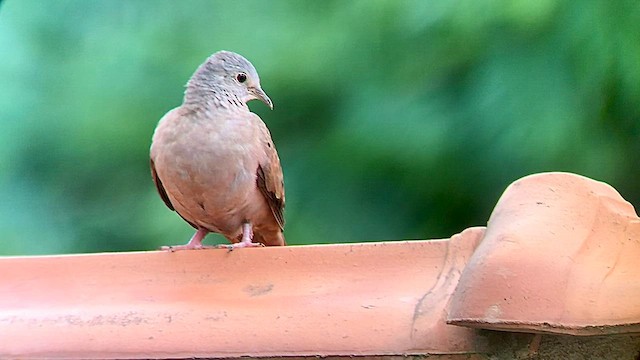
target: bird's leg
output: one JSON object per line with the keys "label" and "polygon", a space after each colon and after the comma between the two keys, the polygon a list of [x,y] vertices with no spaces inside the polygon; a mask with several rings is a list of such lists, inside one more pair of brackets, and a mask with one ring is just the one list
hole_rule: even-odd
{"label": "bird's leg", "polygon": [[160,250],[165,250],[173,252],[179,250],[196,250],[210,248],[215,248],[215,246],[207,246],[202,244],[203,239],[205,238],[209,231],[203,228],[199,228],[195,234],[192,237],[188,243],[184,245],[170,246],[162,246]]}
{"label": "bird's leg", "polygon": [[247,222],[243,224],[242,228],[243,230],[242,241],[228,245],[219,245],[219,247],[226,248],[230,251],[237,248],[254,247],[260,247],[265,245],[258,243],[252,242],[253,236],[253,232],[251,224]]}

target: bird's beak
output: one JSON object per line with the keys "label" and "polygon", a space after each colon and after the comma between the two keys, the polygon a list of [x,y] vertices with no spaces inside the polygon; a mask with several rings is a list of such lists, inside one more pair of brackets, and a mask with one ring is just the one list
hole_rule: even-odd
{"label": "bird's beak", "polygon": [[263,90],[259,87],[256,87],[252,89],[253,94],[255,95],[257,99],[265,103],[272,111],[273,109],[273,104],[271,100]]}

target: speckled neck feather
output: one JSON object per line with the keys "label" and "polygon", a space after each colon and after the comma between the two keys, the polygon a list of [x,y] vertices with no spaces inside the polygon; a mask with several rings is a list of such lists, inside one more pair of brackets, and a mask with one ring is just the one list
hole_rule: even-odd
{"label": "speckled neck feather", "polygon": [[219,79],[217,79],[215,75],[211,74],[207,68],[205,63],[197,70],[187,83],[183,101],[183,105],[198,110],[210,110],[220,109],[233,110],[248,110],[246,103],[242,101],[237,93],[221,84]]}

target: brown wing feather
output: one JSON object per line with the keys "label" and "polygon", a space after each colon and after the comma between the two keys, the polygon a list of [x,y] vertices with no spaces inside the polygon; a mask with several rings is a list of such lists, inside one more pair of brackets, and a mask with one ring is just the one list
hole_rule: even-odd
{"label": "brown wing feather", "polygon": [[172,204],[156,171],[155,166],[153,159],[150,159],[150,166],[151,170],[152,178],[159,194],[162,199],[168,208],[175,211],[175,209]]}
{"label": "brown wing feather", "polygon": [[277,153],[273,150],[270,155],[271,161],[259,165],[257,169],[257,185],[267,202],[281,230],[283,230],[285,222],[283,214],[285,203],[283,176],[282,171]]}
{"label": "brown wing feather", "polygon": [[188,220],[178,212],[175,209],[172,204],[157,173],[153,159],[150,159],[150,166],[151,170],[152,178],[159,194],[161,198],[166,205],[170,210],[176,211],[180,217],[188,223],[194,228],[198,229],[198,227],[194,224]]}

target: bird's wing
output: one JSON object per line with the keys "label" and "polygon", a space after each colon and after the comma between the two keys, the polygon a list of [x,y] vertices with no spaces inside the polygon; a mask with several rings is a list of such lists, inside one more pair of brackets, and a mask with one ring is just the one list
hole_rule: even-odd
{"label": "bird's wing", "polygon": [[283,229],[285,223],[283,213],[285,205],[285,197],[283,175],[282,169],[278,155],[266,125],[262,123],[261,130],[263,131],[264,147],[266,155],[266,160],[259,163],[257,170],[257,185],[267,202],[280,228]]}
{"label": "bird's wing", "polygon": [[153,159],[150,159],[150,165],[152,177],[158,192],[160,196],[168,208],[175,211],[175,209],[172,204],[156,171]]}
{"label": "bird's wing", "polygon": [[157,173],[153,159],[154,158],[150,158],[150,165],[152,178],[159,194],[161,198],[166,205],[169,209],[175,211],[183,219],[194,228],[199,229],[194,223],[188,220],[181,214],[177,211],[175,209],[169,198],[167,193],[162,183],[162,182]]}
{"label": "bird's wing", "polygon": [[[153,159],[150,159],[150,165],[151,169],[152,177],[157,189],[160,196],[166,205],[169,209],[174,211],[185,221],[189,224],[196,229],[201,228],[197,226],[192,222],[186,219],[183,215],[176,211],[169,198],[156,171]],[[211,231],[213,230],[208,230]]]}
{"label": "bird's wing", "polygon": [[159,129],[164,126],[165,128],[173,124],[181,117],[183,112],[181,107],[177,107],[168,112],[160,119],[153,136],[150,152],[150,166],[152,178],[160,196],[168,208],[175,211],[175,209],[169,198],[167,193],[157,172],[154,160],[159,156],[156,144],[163,142],[163,138],[160,134]]}

